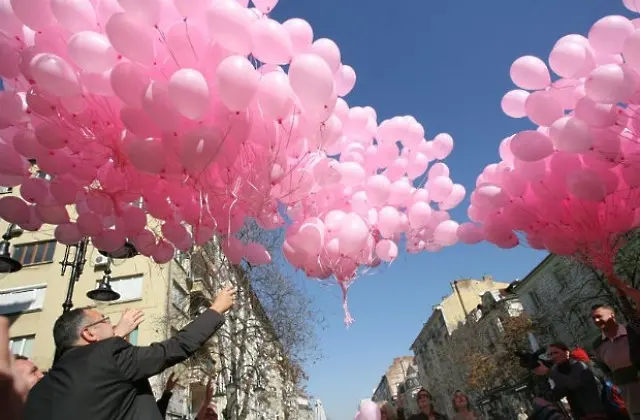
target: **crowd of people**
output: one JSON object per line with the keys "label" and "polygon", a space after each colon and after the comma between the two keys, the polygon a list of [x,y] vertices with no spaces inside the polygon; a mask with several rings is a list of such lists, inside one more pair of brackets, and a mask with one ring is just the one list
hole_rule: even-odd
{"label": "crowd of people", "polygon": [[[531,413],[519,412],[517,420],[640,420],[640,312],[632,306],[629,300],[635,301],[636,308],[640,308],[640,291],[622,283],[615,283],[621,297],[620,308],[627,321],[626,325],[621,324],[616,317],[616,310],[612,305],[598,304],[591,307],[591,317],[594,324],[600,331],[600,336],[592,345],[593,353],[589,354],[582,348],[572,348],[561,342],[550,343],[545,350],[546,358],[537,357],[530,371],[534,379],[532,388],[537,395],[533,402],[534,409]],[[447,416],[435,409],[431,393],[422,387],[416,394],[419,413],[406,417],[403,398],[397,398],[395,406],[388,402],[379,403],[380,420],[446,420]],[[470,398],[463,391],[456,391],[451,398],[454,415],[453,420],[480,420],[485,418],[479,411],[473,409]],[[497,419],[492,417],[484,420],[516,420],[505,418]]]}
{"label": "crowd of people", "polygon": [[[210,307],[170,339],[144,347],[133,346],[125,339],[144,318],[141,311],[125,311],[119,323],[114,326],[109,318],[95,310],[78,308],[64,313],[55,322],[52,332],[57,352],[52,366],[44,375],[33,362],[23,357],[14,357],[9,350],[9,324],[6,318],[0,317],[0,405],[3,420],[64,420],[76,418],[99,420],[160,420],[165,417],[170,398],[178,380],[174,373],[169,374],[161,399],[155,400],[149,379],[186,360],[204,345],[224,323],[224,315],[235,302],[236,290],[229,286],[217,295]],[[213,383],[209,380],[203,403],[196,416],[196,420],[217,420],[218,414],[210,404],[213,394]]]}

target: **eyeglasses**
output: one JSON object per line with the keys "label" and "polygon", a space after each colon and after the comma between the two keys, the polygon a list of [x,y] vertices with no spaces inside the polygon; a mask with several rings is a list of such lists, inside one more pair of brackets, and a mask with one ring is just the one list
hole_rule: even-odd
{"label": "eyeglasses", "polygon": [[101,319],[100,320],[87,325],[84,327],[85,329],[94,326],[98,325],[102,323],[110,323],[110,317],[105,317]]}

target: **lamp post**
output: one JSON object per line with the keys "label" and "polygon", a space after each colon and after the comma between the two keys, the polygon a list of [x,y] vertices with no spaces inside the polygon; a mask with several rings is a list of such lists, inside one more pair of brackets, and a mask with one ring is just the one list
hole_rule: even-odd
{"label": "lamp post", "polygon": [[116,301],[116,300],[120,299],[120,294],[112,289],[110,284],[111,276],[111,257],[108,257],[108,261],[104,271],[103,279],[100,282],[97,288],[86,293],[87,297],[95,301],[106,302]]}
{"label": "lamp post", "polygon": [[7,230],[2,236],[2,240],[0,243],[0,273],[11,273],[19,271],[22,267],[22,264],[18,261],[12,258],[10,252],[10,240],[20,236],[24,232],[16,224],[9,224]]}
{"label": "lamp post", "polygon": [[[73,306],[72,298],[74,292],[75,284],[79,279],[83,271],[84,266],[86,262],[86,255],[88,243],[88,238],[85,237],[77,244],[66,247],[65,254],[62,262],[60,263],[62,267],[61,271],[61,275],[64,276],[66,272],[67,267],[71,266],[71,273],[65,300],[62,305],[63,309],[63,313],[69,312]],[[69,260],[71,246],[76,248],[73,260]]]}

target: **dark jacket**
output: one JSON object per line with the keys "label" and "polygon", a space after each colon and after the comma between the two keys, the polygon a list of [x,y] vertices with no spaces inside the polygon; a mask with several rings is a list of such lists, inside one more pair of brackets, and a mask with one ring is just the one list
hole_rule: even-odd
{"label": "dark jacket", "polygon": [[532,414],[528,418],[528,420],[567,420],[568,418],[559,408],[552,405],[546,406],[537,406]]}
{"label": "dark jacket", "polygon": [[571,360],[561,365],[552,366],[550,378],[554,381],[555,386],[552,391],[552,399],[558,401],[566,396],[574,418],[578,420],[586,417],[590,415],[605,413],[605,408],[601,400],[601,386],[599,381],[591,370],[584,362]]}
{"label": "dark jacket", "polygon": [[39,381],[30,391],[25,408],[24,420],[66,420],[75,419],[98,420],[161,420],[162,416],[151,389],[148,378],[160,373],[166,369],[185,360],[195,353],[218,329],[224,322],[224,316],[208,309],[170,339],[144,347],[132,346],[119,336],[88,345],[73,348],[63,353],[46,376]]}
{"label": "dark jacket", "polygon": [[[423,413],[414,414],[407,419],[406,418],[403,409],[399,409],[398,412],[398,420],[431,420]],[[436,420],[448,420],[446,416],[440,413],[434,412],[434,416]]]}

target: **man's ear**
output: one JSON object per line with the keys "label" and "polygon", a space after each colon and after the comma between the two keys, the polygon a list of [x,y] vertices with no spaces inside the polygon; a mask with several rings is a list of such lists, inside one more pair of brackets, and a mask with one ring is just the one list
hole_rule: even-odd
{"label": "man's ear", "polygon": [[94,334],[88,329],[86,328],[81,331],[80,337],[84,340],[90,343],[92,343],[98,341],[98,339],[95,334]]}

